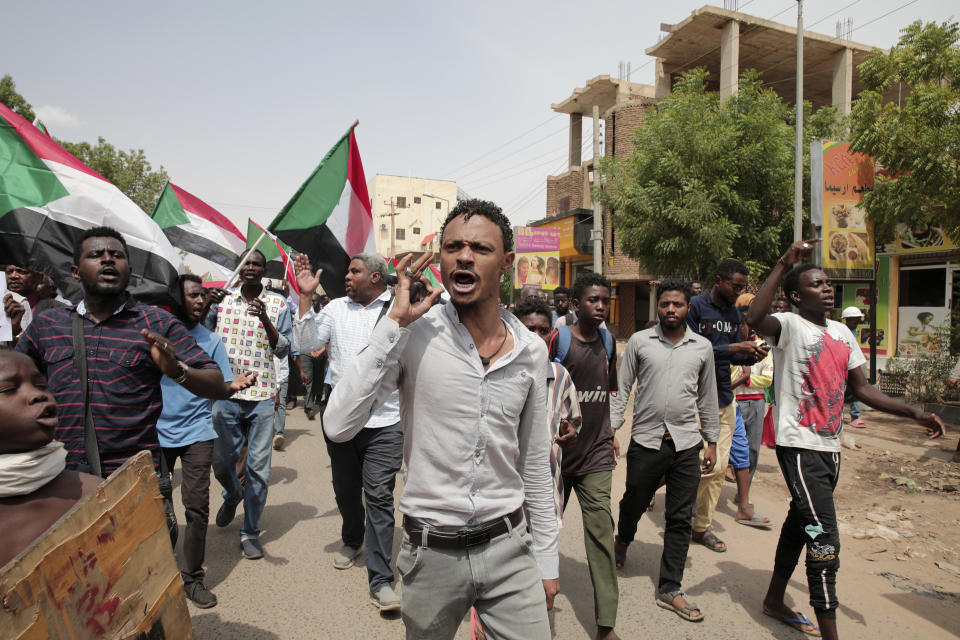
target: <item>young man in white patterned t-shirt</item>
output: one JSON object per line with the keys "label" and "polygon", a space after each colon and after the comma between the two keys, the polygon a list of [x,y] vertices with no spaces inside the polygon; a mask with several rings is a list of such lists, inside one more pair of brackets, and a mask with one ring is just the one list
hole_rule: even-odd
{"label": "young man in white patterned t-shirt", "polygon": [[[910,418],[925,427],[930,439],[945,435],[941,418],[887,397],[869,384],[859,367],[866,361],[855,338],[845,325],[826,318],[834,303],[834,292],[828,275],[816,265],[804,264],[790,270],[812,252],[817,241],[797,241],[781,257],[750,306],[745,320],[773,345],[776,401],[779,411],[776,429],[776,453],[792,498],[777,547],[773,576],[763,603],[763,612],[803,632],[831,639],[838,638],[836,611],[838,604],[835,587],[839,558],[839,537],[833,495],[839,477],[844,395],[848,384],[857,399],[881,411]],[[815,610],[819,630],[799,612],[792,611],[784,603],[785,589],[805,545],[810,604]],[[784,272],[783,289],[790,302],[799,309],[797,313],[768,313]]]}

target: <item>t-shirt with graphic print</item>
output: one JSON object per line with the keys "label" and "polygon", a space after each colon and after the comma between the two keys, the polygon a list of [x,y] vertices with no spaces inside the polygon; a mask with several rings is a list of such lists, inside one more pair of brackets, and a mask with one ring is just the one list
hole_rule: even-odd
{"label": "t-shirt with graphic print", "polygon": [[[582,424],[578,437],[563,447],[562,474],[566,476],[582,476],[596,472],[613,470],[616,465],[610,417],[610,404],[609,393],[618,389],[615,366],[610,366],[606,349],[599,335],[591,342],[583,342],[575,336],[571,336],[571,343],[563,364],[569,373],[576,388],[582,417]],[[551,345],[550,360],[554,360],[559,341],[553,340]]]}
{"label": "t-shirt with graphic print", "polygon": [[864,364],[866,360],[850,329],[841,323],[827,319],[826,327],[815,324],[792,312],[771,314],[780,321],[781,329],[779,339],[766,335],[773,348],[775,378],[774,383],[778,417],[776,428],[776,445],[829,452],[840,452],[843,421],[843,407],[848,371]]}

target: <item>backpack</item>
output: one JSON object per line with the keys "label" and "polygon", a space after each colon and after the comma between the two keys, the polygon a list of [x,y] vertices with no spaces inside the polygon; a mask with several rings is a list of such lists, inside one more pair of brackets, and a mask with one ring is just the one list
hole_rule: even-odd
{"label": "backpack", "polygon": [[[555,340],[557,344],[556,353],[554,357],[554,361],[562,365],[568,353],[572,339],[572,333],[569,326],[561,325],[556,328],[552,337],[550,347]],[[598,327],[597,329],[607,354],[607,371],[611,366],[615,366],[616,358],[616,352],[615,343],[611,333],[602,327]]]}

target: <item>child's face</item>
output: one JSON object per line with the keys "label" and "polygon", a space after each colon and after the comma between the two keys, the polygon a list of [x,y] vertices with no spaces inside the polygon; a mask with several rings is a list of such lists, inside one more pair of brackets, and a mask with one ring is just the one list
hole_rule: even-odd
{"label": "child's face", "polygon": [[40,448],[51,441],[58,423],[56,403],[48,390],[46,378],[36,367],[32,360],[24,354],[12,351],[1,351],[0,356],[0,454],[25,452]]}
{"label": "child's face", "polygon": [[610,306],[610,293],[608,288],[600,285],[593,285],[584,289],[580,298],[575,300],[578,322],[585,322],[597,327],[606,320]]}

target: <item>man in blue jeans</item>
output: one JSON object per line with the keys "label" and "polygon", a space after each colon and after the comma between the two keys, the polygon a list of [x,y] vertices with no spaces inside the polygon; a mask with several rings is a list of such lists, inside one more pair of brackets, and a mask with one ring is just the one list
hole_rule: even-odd
{"label": "man in blue jeans", "polygon": [[[247,559],[263,558],[263,550],[259,540],[259,521],[267,498],[274,431],[274,397],[279,390],[272,360],[274,356],[285,358],[289,352],[291,337],[291,319],[284,298],[267,290],[261,285],[266,262],[263,254],[255,250],[247,257],[240,273],[241,287],[230,291],[212,290],[207,302],[210,306],[204,324],[222,339],[235,376],[247,370],[257,373],[257,384],[236,394],[232,399],[216,401],[213,406],[214,427],[217,433],[213,454],[214,475],[223,487],[224,502],[216,516],[216,526],[225,527],[233,520],[240,502],[244,502],[244,520],[240,530],[242,554]],[[240,484],[236,466],[245,441],[247,445],[245,484]]]}
{"label": "man in blue jeans", "polygon": [[[326,441],[330,460],[335,497],[342,519],[341,535],[343,546],[332,558],[336,569],[349,569],[360,554],[361,545],[365,543],[368,580],[372,603],[382,611],[400,610],[401,599],[393,590],[394,576],[391,565],[394,534],[394,505],[393,494],[396,475],[402,464],[403,440],[399,409],[399,396],[395,390],[385,403],[371,415],[357,435],[345,442]],[[318,314],[313,310],[312,297],[319,285],[320,272],[312,274],[307,256],[300,254],[296,264],[300,299],[299,312],[296,320],[298,349],[303,353],[309,353],[328,345],[330,385],[336,386],[358,355],[369,343],[374,327],[389,310],[392,298],[386,287],[386,261],[376,254],[358,254],[350,261],[345,279],[346,297],[334,299]]]}

